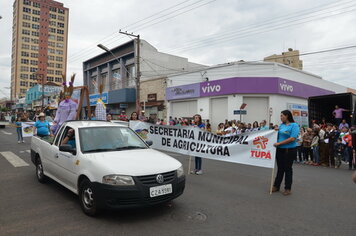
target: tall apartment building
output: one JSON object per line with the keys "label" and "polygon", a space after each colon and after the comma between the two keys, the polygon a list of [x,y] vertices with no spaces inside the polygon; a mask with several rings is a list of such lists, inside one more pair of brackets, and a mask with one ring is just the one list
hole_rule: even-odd
{"label": "tall apartment building", "polygon": [[281,55],[277,55],[275,54],[264,58],[264,61],[269,62],[275,62],[283,64],[297,69],[302,70],[303,68],[303,62],[299,57],[299,50],[294,50],[291,48],[289,48],[287,52],[282,52],[282,54]]}
{"label": "tall apartment building", "polygon": [[67,56],[68,22],[69,9],[64,7],[62,3],[51,0],[15,0],[13,6],[13,25],[12,48],[11,88],[11,99],[13,99],[25,97],[27,89],[38,83],[54,82],[60,84],[62,81],[61,75],[66,73]]}

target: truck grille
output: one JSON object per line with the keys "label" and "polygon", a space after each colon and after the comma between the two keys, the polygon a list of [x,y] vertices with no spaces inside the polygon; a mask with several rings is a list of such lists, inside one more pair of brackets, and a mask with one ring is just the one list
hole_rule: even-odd
{"label": "truck grille", "polygon": [[[137,178],[142,184],[146,185],[150,185],[157,184],[157,182],[156,178],[158,174],[153,174],[155,175],[138,176]],[[161,176],[162,174],[164,178],[164,182],[162,184],[171,182],[175,178],[176,174],[176,171],[170,171],[172,172],[161,173]]]}

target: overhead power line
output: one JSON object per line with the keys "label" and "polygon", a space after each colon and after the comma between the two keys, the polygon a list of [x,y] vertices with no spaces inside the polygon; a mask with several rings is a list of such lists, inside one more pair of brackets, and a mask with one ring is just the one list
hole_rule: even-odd
{"label": "overhead power line", "polygon": [[[136,27],[133,28],[129,30],[130,32],[145,29],[152,26],[163,22],[196,9],[216,1],[217,0],[213,0],[200,4],[200,5],[194,6],[198,3],[200,3],[205,1],[207,0],[200,0],[198,1],[193,3],[170,12],[170,13],[163,16],[156,17],[154,20],[158,20],[158,21],[155,22],[149,21],[153,23],[147,25],[147,22],[144,22]],[[85,53],[85,52],[75,56],[71,57],[70,55],[69,60],[69,61],[73,62],[78,60],[82,58],[84,54],[85,55],[91,54],[94,50],[95,52],[94,46],[93,49],[89,48],[89,50],[83,50],[88,52]],[[124,38],[125,37],[119,37],[118,39],[114,38],[110,40],[105,43],[106,45],[110,45],[111,42],[115,42],[117,45],[117,41]],[[180,11],[186,9],[184,8],[189,8],[182,12],[178,12]],[[160,18],[165,18],[161,20],[159,20],[160,19]],[[124,28],[120,28],[122,29],[125,30],[125,26]],[[195,7],[190,8],[189,7],[193,6]],[[169,15],[173,14],[174,15],[170,16]],[[187,2],[189,1],[185,1],[183,2]],[[165,17],[168,16],[169,16],[170,17]],[[174,14],[175,13],[176,13],[178,14]],[[149,18],[151,17],[146,17]]]}

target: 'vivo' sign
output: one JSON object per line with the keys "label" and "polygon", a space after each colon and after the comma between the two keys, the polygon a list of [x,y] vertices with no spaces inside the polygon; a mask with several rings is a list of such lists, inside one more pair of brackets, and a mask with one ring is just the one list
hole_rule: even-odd
{"label": "'vivo' sign", "polygon": [[206,83],[208,84],[206,86],[202,86],[202,88],[201,88],[203,93],[207,93],[220,92],[221,90],[221,85],[210,85],[210,83]]}
{"label": "'vivo' sign", "polygon": [[281,91],[293,93],[293,91],[294,89],[292,85],[287,84],[286,80],[285,82],[284,80],[282,84],[281,82],[279,83],[280,89]]}

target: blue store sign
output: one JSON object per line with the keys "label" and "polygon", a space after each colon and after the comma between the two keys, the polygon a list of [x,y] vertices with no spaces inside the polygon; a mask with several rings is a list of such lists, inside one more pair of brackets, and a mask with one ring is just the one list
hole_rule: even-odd
{"label": "blue store sign", "polygon": [[[95,106],[97,102],[97,101],[100,97],[100,94],[93,94],[89,96],[90,104],[90,106]],[[104,92],[106,93],[102,93],[102,101],[106,104],[108,104],[108,92]]]}

